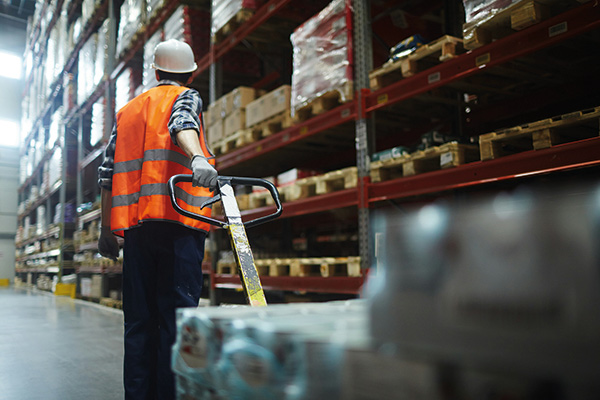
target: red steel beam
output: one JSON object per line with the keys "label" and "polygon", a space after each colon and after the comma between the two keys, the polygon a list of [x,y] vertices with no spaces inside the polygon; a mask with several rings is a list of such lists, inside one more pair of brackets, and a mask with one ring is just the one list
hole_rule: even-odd
{"label": "red steel beam", "polygon": [[600,27],[600,6],[597,1],[591,1],[583,5],[489,44],[456,57],[401,81],[371,93],[366,100],[367,112],[371,112],[395,103],[402,101],[457,80],[477,73],[486,68],[505,63],[513,59],[524,56],[586,32]]}
{"label": "red steel beam", "polygon": [[379,183],[371,184],[369,188],[369,203],[439,192],[486,183],[584,167],[600,166],[600,136],[575,142],[558,145],[545,149],[528,151],[487,161],[474,162],[449,169],[441,170]]}

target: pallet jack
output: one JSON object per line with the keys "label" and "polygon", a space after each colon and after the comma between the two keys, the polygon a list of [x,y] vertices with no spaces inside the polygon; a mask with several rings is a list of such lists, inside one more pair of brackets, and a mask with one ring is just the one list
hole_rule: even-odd
{"label": "pallet jack", "polygon": [[[272,220],[280,216],[282,212],[282,207],[277,189],[271,182],[258,178],[219,176],[217,180],[217,187],[214,197],[202,204],[201,209],[219,201],[222,203],[225,221],[203,216],[183,209],[178,204],[175,195],[175,185],[180,182],[192,182],[192,175],[175,175],[168,180],[168,186],[171,202],[176,211],[185,216],[222,228],[227,229],[246,298],[250,306],[266,306],[266,300],[255,264],[246,233],[246,229]],[[263,187],[269,191],[276,205],[276,212],[243,223],[232,185],[255,186]]]}

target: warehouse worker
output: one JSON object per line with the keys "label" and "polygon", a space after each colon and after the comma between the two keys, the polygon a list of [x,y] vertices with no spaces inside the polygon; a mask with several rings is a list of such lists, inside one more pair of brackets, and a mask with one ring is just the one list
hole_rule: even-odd
{"label": "warehouse worker", "polygon": [[175,399],[174,377],[170,366],[171,350],[176,334],[175,309],[181,307],[194,307],[198,306],[202,285],[201,263],[203,259],[205,238],[209,228],[207,224],[178,214],[171,205],[167,187],[168,178],[176,174],[193,174],[193,183],[179,183],[176,195],[183,209],[210,217],[210,208],[200,209],[199,205],[212,196],[217,177],[214,158],[206,143],[201,114],[202,102],[198,91],[184,87],[192,81],[192,72],[197,68],[191,48],[184,42],[169,40],[158,45],[155,50],[152,68],[156,69],[158,85],[133,99],[117,113],[115,127],[105,151],[104,161],[99,168],[102,206],[102,224],[98,247],[100,255],[116,260],[119,254],[119,246],[115,235],[123,236],[123,307],[125,327],[124,384],[126,399]]}

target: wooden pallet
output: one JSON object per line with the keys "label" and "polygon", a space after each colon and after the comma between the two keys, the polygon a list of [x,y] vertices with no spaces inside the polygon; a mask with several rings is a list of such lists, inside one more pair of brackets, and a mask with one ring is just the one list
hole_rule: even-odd
{"label": "wooden pallet", "polygon": [[263,275],[274,276],[290,276],[295,277],[318,276],[326,277],[339,276],[348,276],[352,277],[361,276],[360,261],[360,257],[318,257],[314,258],[281,258],[256,260],[256,264],[260,274],[262,268]]}
{"label": "wooden pallet", "polygon": [[212,38],[213,43],[217,43],[221,42],[230,35],[236,30],[243,24],[249,20],[254,14],[254,10],[246,9],[241,9],[222,27],[216,31]]}
{"label": "wooden pallet", "polygon": [[382,67],[373,71],[369,74],[371,90],[376,90],[386,86],[403,78],[409,77],[415,74],[419,71],[453,58],[462,51],[462,39],[446,35],[434,41],[419,48],[411,54],[396,61],[385,63]]}
{"label": "wooden pallet", "polygon": [[270,192],[266,190],[262,190],[260,191],[253,192],[248,195],[248,209],[255,209],[275,204]]}
{"label": "wooden pallet", "polygon": [[500,131],[479,135],[480,153],[481,160],[489,160],[525,151],[544,149],[555,145],[598,136],[600,132],[600,106],[534,122],[529,124],[525,124]]}
{"label": "wooden pallet", "polygon": [[219,260],[217,263],[217,268],[216,273],[219,274],[225,274],[234,275],[238,273],[238,269],[237,265],[235,261],[227,261]]}
{"label": "wooden pallet", "polygon": [[463,25],[463,37],[465,49],[472,50],[499,39],[547,19],[550,15],[549,9],[553,7],[557,0],[531,0],[529,1],[521,1],[507,7],[484,20],[479,19]]}
{"label": "wooden pallet", "polygon": [[406,176],[410,176],[432,171],[449,168],[479,160],[479,150],[477,145],[462,144],[455,142],[450,142],[442,145],[433,147],[396,158],[371,163],[371,181],[378,182],[390,180]]}
{"label": "wooden pallet", "polygon": [[225,154],[239,148],[246,146],[255,142],[260,139],[255,133],[252,129],[244,129],[234,133],[219,141],[215,142],[213,146],[211,147],[217,156]]}
{"label": "wooden pallet", "polygon": [[403,165],[403,176],[409,176],[437,170],[449,168],[479,160],[479,150],[477,145],[460,144],[456,142],[450,142],[440,146],[436,146],[410,154],[409,159]]}
{"label": "wooden pallet", "polygon": [[122,309],[122,301],[113,299],[111,298],[101,298],[99,302],[99,304],[105,306],[118,309]]}
{"label": "wooden pallet", "polygon": [[266,137],[279,132],[293,125],[293,120],[290,114],[290,110],[286,110],[286,111],[282,113],[269,118],[251,127],[250,128],[256,137]]}
{"label": "wooden pallet", "polygon": [[353,100],[354,96],[354,86],[352,81],[348,81],[339,88],[333,89],[311,100],[304,105],[298,108],[294,112],[293,119],[294,123],[305,121],[313,117],[324,113],[342,104]]}
{"label": "wooden pallet", "polygon": [[357,167],[349,167],[347,168],[326,173],[326,174],[299,179],[292,185],[280,188],[280,193],[283,201],[293,201],[346,189],[354,188],[357,184]]}
{"label": "wooden pallet", "polygon": [[[326,277],[339,276],[357,277],[362,275],[360,264],[360,257],[318,257],[314,258],[284,258],[256,259],[254,260],[259,276],[290,276],[295,277],[318,276]],[[237,274],[238,268],[234,262],[223,262],[219,261],[217,265],[217,274]]]}

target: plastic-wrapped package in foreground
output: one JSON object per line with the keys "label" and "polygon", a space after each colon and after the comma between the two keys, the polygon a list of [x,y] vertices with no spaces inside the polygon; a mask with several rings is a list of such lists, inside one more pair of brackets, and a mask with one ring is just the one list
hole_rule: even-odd
{"label": "plastic-wrapped package in foreground", "polygon": [[600,357],[600,268],[600,247],[598,241],[600,230],[600,187],[596,186],[555,187],[550,192],[521,189],[512,194],[502,193],[491,198],[457,206],[434,204],[404,215],[382,214],[374,218],[374,233],[385,239],[379,244],[378,271],[376,278],[370,281],[366,294],[371,300],[370,323],[375,344],[409,350],[420,359],[497,372],[505,372],[529,379],[550,379],[563,388],[568,398],[584,398],[573,393],[598,393],[600,377],[597,361]]}
{"label": "plastic-wrapped package in foreground", "polygon": [[289,305],[271,305],[265,308],[237,307],[215,307],[178,310],[178,338],[173,348],[173,370],[187,386],[177,387],[179,391],[203,389],[219,398],[236,399],[285,399],[296,400],[314,398],[310,393],[331,393],[338,391],[341,379],[335,365],[339,365],[343,353],[339,344],[347,337],[349,328],[362,332],[366,331],[366,302],[358,301]]}
{"label": "plastic-wrapped package in foreground", "polygon": [[338,92],[342,102],[346,101],[352,94],[353,65],[352,42],[352,13],[349,0],[334,0],[322,11],[304,23],[292,33],[291,40],[293,47],[293,66],[291,103],[292,113],[305,106],[312,101],[330,92]]}

